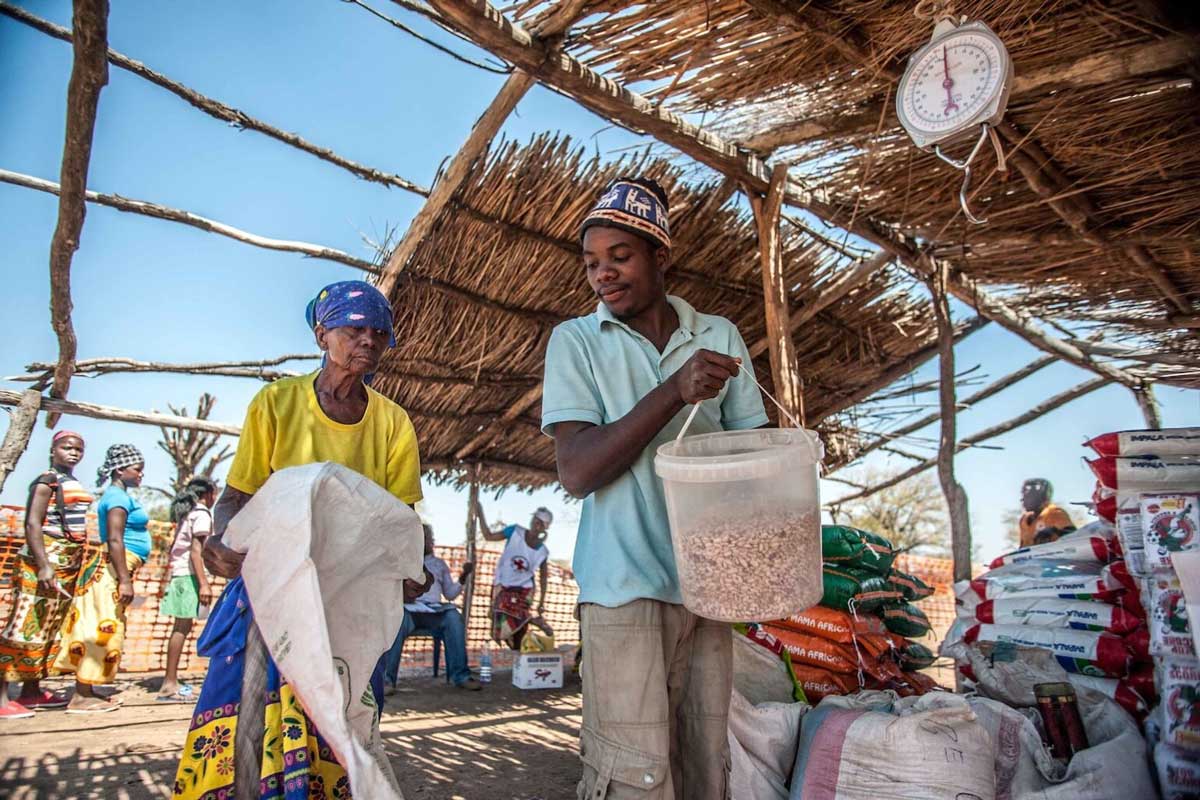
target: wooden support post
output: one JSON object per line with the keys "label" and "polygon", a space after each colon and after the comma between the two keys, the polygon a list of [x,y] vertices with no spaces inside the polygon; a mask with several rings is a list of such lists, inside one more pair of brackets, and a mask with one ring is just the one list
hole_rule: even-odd
{"label": "wooden support post", "polygon": [[419,245],[431,231],[437,218],[466,180],[474,163],[484,152],[511,112],[535,81],[532,75],[518,69],[511,74],[492,103],[476,123],[466,141],[454,157],[439,180],[434,185],[426,202],[414,218],[400,243],[393,250],[383,268],[377,287],[389,297],[399,277]]}
{"label": "wooden support post", "polygon": [[1153,385],[1148,383],[1140,388],[1131,390],[1143,414],[1147,429],[1157,430],[1162,428],[1162,423],[1160,409],[1153,392]]}
{"label": "wooden support post", "polygon": [[955,477],[954,464],[957,441],[956,429],[957,413],[954,379],[954,336],[944,278],[941,282],[935,280],[928,283],[932,294],[934,313],[938,331],[940,384],[939,393],[941,424],[938,459],[938,474],[949,512],[951,527],[951,544],[954,582],[971,578],[971,539],[968,500],[965,490]]}
{"label": "wooden support post", "polygon": [[9,475],[14,471],[30,440],[42,399],[41,389],[32,388],[20,393],[15,409],[11,414],[7,431],[0,447],[0,490],[2,490]]}
{"label": "wooden support post", "polygon": [[469,488],[466,527],[466,560],[475,564],[476,568],[467,579],[464,595],[463,615],[467,641],[470,637],[471,610],[472,610],[478,566],[476,544],[478,527],[477,522],[476,506],[479,495],[479,477],[480,469],[477,464],[472,471],[472,476]]}
{"label": "wooden support post", "polygon": [[[85,196],[99,94],[108,80],[107,63],[107,22],[109,9],[107,0],[75,0],[73,14],[74,58],[68,86],[66,129],[61,167],[58,217],[50,248],[51,323],[58,339],[59,357],[50,391],[52,397],[65,398],[69,389],[78,344],[71,317],[72,307],[70,273],[73,254],[78,249],[86,211]],[[46,420],[47,426],[53,428],[60,416],[56,413],[49,413]]]}
{"label": "wooden support post", "polygon": [[[780,227],[780,217],[788,170],[787,164],[781,163],[774,167],[766,196],[761,198],[751,188],[746,190],[754,213],[758,234],[767,336],[776,396],[787,410],[805,424],[803,398],[795,349],[789,323],[789,296],[785,282]],[[785,415],[779,415],[779,427],[791,426]],[[752,363],[743,368],[753,369]]]}

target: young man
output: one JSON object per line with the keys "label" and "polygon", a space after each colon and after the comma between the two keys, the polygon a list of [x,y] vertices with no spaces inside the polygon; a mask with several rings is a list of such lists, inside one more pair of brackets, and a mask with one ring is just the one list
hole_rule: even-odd
{"label": "young man", "polygon": [[442,602],[443,596],[448,601],[454,601],[462,592],[464,583],[474,570],[473,562],[464,563],[457,581],[452,578],[447,563],[434,554],[434,534],[431,526],[424,524],[424,569],[432,579],[428,590],[410,602],[406,602],[402,626],[386,658],[385,685],[393,691],[397,681],[399,664],[405,639],[417,629],[441,635],[445,648],[446,668],[449,679],[458,688],[477,692],[483,687],[472,677],[467,663],[466,628],[462,615],[452,602]]}
{"label": "young man", "polygon": [[1045,478],[1033,478],[1025,481],[1021,489],[1022,514],[1018,522],[1019,531],[1019,546],[1023,547],[1054,540],[1066,533],[1075,530],[1075,525],[1065,510],[1052,502],[1053,490],[1052,484]]}
{"label": "young man", "polygon": [[[484,516],[482,505],[477,503],[476,509],[485,541],[506,541],[495,571],[492,595],[492,637],[497,642],[518,651],[529,624],[533,624],[550,633],[550,629],[544,619],[548,572],[548,549],[543,542],[553,518],[551,512],[544,507],[536,509],[528,528],[512,524],[497,532],[492,532]],[[532,599],[535,589],[540,594],[535,614],[533,610]]]}
{"label": "young man", "polygon": [[671,264],[666,192],[654,181],[622,178],[612,183],[582,224],[583,259],[588,283],[599,299],[595,313],[560,324],[553,332],[546,357],[542,426],[554,438],[560,482],[571,494],[584,500],[574,557],[582,625],[584,700],[580,750],[584,768],[579,797],[725,800],[728,780],[727,717],[731,683],[731,626],[699,618],[682,607],[662,485],[652,466],[656,447],[678,435],[690,404],[701,404],[690,434],[761,427],[768,423],[758,388],[739,369],[751,368],[749,353],[735,325],[722,318],[699,313],[683,300],[665,293],[665,276]]}

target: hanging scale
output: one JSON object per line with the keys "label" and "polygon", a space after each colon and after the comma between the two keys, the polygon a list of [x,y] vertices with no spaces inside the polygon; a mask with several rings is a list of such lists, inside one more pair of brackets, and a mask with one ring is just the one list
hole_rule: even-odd
{"label": "hanging scale", "polygon": [[[965,173],[958,197],[965,217],[974,224],[984,224],[987,220],[974,215],[969,208],[968,195],[971,179],[971,164],[989,137],[1003,170],[1004,157],[994,126],[1004,117],[1015,71],[1003,41],[981,21],[968,22],[965,16],[956,19],[945,13],[944,4],[938,0],[920,0],[915,13],[919,17],[938,18],[930,41],[911,55],[896,94],[897,114],[902,125],[919,148],[933,152],[942,160]],[[974,145],[965,159],[957,160],[942,151],[945,145],[974,139]]]}

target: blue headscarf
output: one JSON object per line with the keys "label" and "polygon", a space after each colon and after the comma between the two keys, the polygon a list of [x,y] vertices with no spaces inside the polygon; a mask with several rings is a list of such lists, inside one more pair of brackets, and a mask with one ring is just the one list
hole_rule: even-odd
{"label": "blue headscarf", "polygon": [[308,303],[305,314],[309,327],[315,331],[317,324],[327,328],[346,327],[365,327],[386,330],[390,333],[389,347],[395,347],[391,306],[384,295],[375,287],[364,281],[353,280],[337,282],[324,287],[313,300]]}

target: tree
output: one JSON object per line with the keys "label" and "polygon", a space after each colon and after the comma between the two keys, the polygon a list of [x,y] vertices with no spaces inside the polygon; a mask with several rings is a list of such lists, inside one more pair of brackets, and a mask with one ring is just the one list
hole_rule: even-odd
{"label": "tree", "polygon": [[[175,466],[175,476],[171,483],[172,492],[153,486],[156,491],[173,498],[185,487],[189,480],[197,475],[210,477],[220,464],[232,457],[233,453],[230,445],[224,445],[216,454],[209,457],[207,464],[201,469],[201,464],[218,445],[221,434],[192,430],[160,428],[163,437],[157,445],[170,456]],[[179,416],[193,416],[199,419],[208,419],[217,398],[205,392],[199,399],[195,415],[191,415],[185,406],[180,409],[168,404],[172,413]]]}
{"label": "tree", "polygon": [[[944,498],[938,485],[931,475],[924,473],[864,498],[834,509],[834,522],[876,533],[889,539],[897,549],[905,551],[918,549],[927,554],[943,554],[948,552],[949,537],[948,520]],[[869,486],[885,481],[889,476],[874,470],[868,470],[862,476],[853,478],[853,483]]]}

